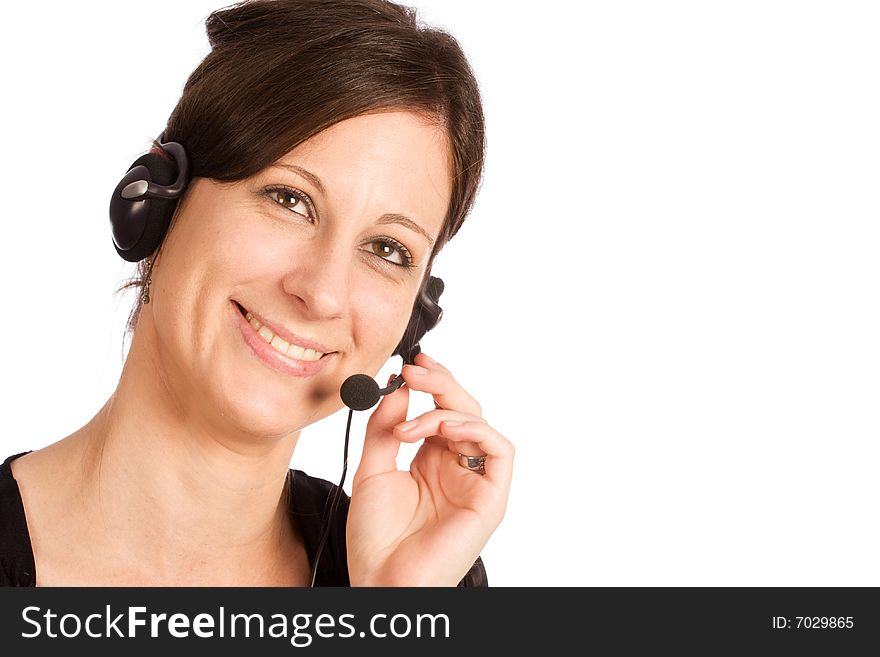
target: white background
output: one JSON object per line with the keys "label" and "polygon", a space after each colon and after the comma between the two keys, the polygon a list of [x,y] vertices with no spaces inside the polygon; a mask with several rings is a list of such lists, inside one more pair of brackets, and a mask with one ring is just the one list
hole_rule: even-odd
{"label": "white background", "polygon": [[[870,2],[550,2],[415,1],[424,18],[456,34],[473,63],[485,96],[489,143],[485,183],[474,212],[434,266],[447,285],[444,320],[422,343],[481,401],[487,419],[518,446],[508,514],[483,551],[491,585],[880,585],[878,503],[880,356],[878,185],[880,170],[880,14]],[[14,3],[3,10],[0,186],[3,398],[2,456],[54,443],[86,423],[114,391],[122,366],[122,334],[133,295],[112,296],[114,288],[134,271],[112,249],[106,207],[116,182],[162,128],[189,74],[208,50],[202,21],[219,2],[154,0],[149,3]],[[338,481],[346,413],[341,412],[304,431],[292,466]],[[355,421],[348,491],[367,417]],[[432,407],[425,395],[415,392],[410,417]],[[383,383],[400,362],[395,357],[378,376]]]}

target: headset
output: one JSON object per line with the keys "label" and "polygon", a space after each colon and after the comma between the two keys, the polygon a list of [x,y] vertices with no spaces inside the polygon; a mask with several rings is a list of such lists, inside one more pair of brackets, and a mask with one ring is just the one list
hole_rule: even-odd
{"label": "headset", "polygon": [[[157,153],[149,152],[134,161],[113,192],[109,209],[113,245],[120,257],[129,262],[137,262],[156,252],[166,235],[179,199],[190,181],[191,164],[185,147],[179,142],[165,142],[164,130],[157,139],[158,145],[171,157],[171,161]],[[375,405],[383,395],[391,394],[405,384],[402,374],[397,374],[390,384],[381,390],[373,378],[365,374],[354,374],[346,379],[340,390],[340,397],[349,410],[343,453],[343,465],[342,476],[331,502],[329,497],[322,520],[322,537],[316,552],[311,578],[311,586],[315,586],[320,558],[332,525],[331,519],[335,516],[347,471],[349,436],[353,412],[367,410]],[[400,355],[404,364],[414,364],[414,358],[421,352],[420,339],[440,321],[443,312],[438,300],[445,287],[443,281],[429,273],[415,301],[409,322],[399,343],[392,355]]]}

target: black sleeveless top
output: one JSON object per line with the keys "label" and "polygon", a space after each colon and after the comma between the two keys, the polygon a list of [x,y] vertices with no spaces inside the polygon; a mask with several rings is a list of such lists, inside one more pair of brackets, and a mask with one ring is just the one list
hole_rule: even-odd
{"label": "black sleeveless top", "polygon": [[[13,460],[30,452],[25,452],[8,457],[0,466],[0,586],[36,587],[36,568],[22,500],[17,483],[13,476],[10,465]],[[321,538],[322,518],[325,510],[329,505],[337,486],[323,479],[312,477],[299,470],[290,469],[291,492],[290,519],[299,529],[304,541],[310,566],[314,564],[315,555]],[[343,490],[336,515],[321,556],[315,586],[350,586],[347,564],[346,541],[346,524],[350,498]],[[486,587],[488,583],[482,560],[479,556],[469,571],[459,583],[457,587]]]}

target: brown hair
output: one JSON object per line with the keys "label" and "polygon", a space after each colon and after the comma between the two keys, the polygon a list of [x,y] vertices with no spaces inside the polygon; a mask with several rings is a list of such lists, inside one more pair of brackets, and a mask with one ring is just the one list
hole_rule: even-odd
{"label": "brown hair", "polygon": [[[191,175],[230,183],[255,175],[304,141],[336,123],[364,113],[398,109],[417,111],[439,122],[447,131],[451,152],[452,193],[445,221],[428,262],[428,273],[436,253],[458,232],[473,203],[482,178],[485,144],[484,118],[478,84],[458,41],[446,31],[421,25],[415,9],[383,0],[247,0],[210,13],[205,23],[211,51],[191,74],[165,128],[165,141],[177,141],[185,145],[191,162]],[[133,332],[141,309],[141,292],[148,276],[150,258],[139,261],[136,276],[116,291],[137,287],[139,292],[125,331]],[[164,153],[154,141],[152,152]]]}

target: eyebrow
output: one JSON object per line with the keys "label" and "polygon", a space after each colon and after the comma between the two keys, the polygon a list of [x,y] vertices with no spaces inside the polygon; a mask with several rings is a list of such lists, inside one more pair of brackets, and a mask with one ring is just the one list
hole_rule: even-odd
{"label": "eyebrow", "polygon": [[[422,236],[429,244],[432,249],[434,245],[434,239],[418,224],[406,216],[398,213],[386,213],[379,218],[377,223],[382,224],[386,224],[395,223],[401,225]],[[326,190],[321,180],[317,176],[305,169],[296,165],[290,164],[277,163],[272,165],[273,168],[279,168],[289,170],[301,176],[310,182],[320,191],[322,195],[326,195]]]}

